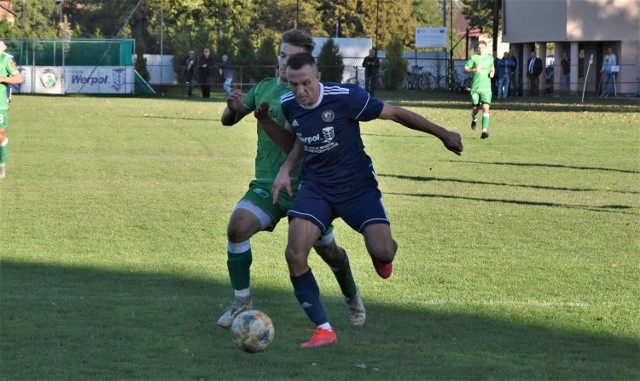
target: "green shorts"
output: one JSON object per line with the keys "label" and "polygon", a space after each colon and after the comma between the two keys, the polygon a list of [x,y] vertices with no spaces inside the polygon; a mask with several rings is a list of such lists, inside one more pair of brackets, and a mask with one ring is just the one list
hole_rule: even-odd
{"label": "green shorts", "polygon": [[281,190],[278,200],[276,204],[273,204],[272,189],[272,183],[268,183],[254,180],[249,185],[249,189],[242,198],[241,200],[250,202],[252,204],[263,211],[271,220],[271,225],[264,229],[268,231],[273,231],[273,230],[281,218],[285,217],[296,195],[299,184],[297,183],[292,183],[292,189],[294,193],[294,196],[289,196],[285,189]]}
{"label": "green shorts", "polygon": [[[268,183],[254,180],[249,184],[249,189],[242,198],[239,203],[247,202],[250,203],[252,208],[255,207],[259,209],[268,216],[271,221],[263,230],[268,231],[273,231],[278,223],[282,218],[287,216],[287,212],[291,206],[299,189],[299,182],[292,182],[292,186],[293,196],[289,196],[285,188],[281,190],[277,203],[273,205],[272,192],[272,183]],[[333,240],[333,227],[331,224],[313,246],[324,246]]]}
{"label": "green shorts", "polygon": [[490,104],[491,104],[492,95],[492,91],[491,90],[483,91],[477,91],[471,90],[470,94],[471,94],[472,105],[478,105],[479,103]]}

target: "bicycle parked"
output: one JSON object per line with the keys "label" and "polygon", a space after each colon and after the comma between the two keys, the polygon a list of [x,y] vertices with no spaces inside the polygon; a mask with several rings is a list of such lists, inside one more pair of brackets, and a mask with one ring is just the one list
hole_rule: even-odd
{"label": "bicycle parked", "polygon": [[401,89],[405,90],[412,89],[421,89],[419,90],[434,89],[437,85],[437,79],[430,72],[422,70],[424,69],[418,65],[414,65],[411,72],[407,72],[407,78],[403,82]]}
{"label": "bicycle parked", "polygon": [[[365,78],[363,70],[358,66],[353,66],[355,75],[347,79],[344,83],[354,84],[358,84],[360,87],[365,88],[365,84],[364,82]],[[376,88],[378,89],[382,89],[386,88],[383,78],[387,71],[386,69],[381,69],[376,76],[378,78]]]}
{"label": "bicycle parked", "polygon": [[466,75],[461,77],[457,72],[453,71],[452,74],[452,78],[453,80],[449,88],[452,91],[470,91],[472,76]]}

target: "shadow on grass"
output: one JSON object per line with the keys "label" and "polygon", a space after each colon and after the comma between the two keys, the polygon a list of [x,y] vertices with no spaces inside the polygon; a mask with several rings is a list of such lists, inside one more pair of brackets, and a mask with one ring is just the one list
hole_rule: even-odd
{"label": "shadow on grass", "polygon": [[552,186],[518,184],[514,184],[498,182],[494,182],[475,180],[465,180],[449,178],[426,177],[422,176],[391,175],[389,174],[376,174],[377,177],[387,177],[399,179],[423,182],[447,182],[467,184],[478,185],[487,185],[511,187],[534,189],[557,191],[586,192],[602,192],[628,194],[640,194],[640,192],[609,189],[581,188],[558,187]]}
{"label": "shadow on grass", "polygon": [[507,166],[524,167],[554,168],[563,169],[570,169],[592,171],[606,171],[624,173],[635,174],[639,174],[640,171],[615,168],[595,167],[575,166],[559,164],[545,163],[526,163],[504,162],[485,162],[462,160],[447,160],[448,162],[472,164],[495,165]]}
{"label": "shadow on grass", "polygon": [[577,209],[600,212],[621,213],[632,211],[635,207],[628,205],[618,205],[618,204],[594,206],[586,205],[570,204],[549,202],[520,200],[499,199],[461,196],[455,196],[440,194],[414,193],[405,193],[385,192],[385,194],[391,195],[408,196],[412,197],[431,198],[454,199],[458,200],[475,201],[495,203],[513,204],[517,205],[551,207],[558,208]]}
{"label": "shadow on grass", "polygon": [[[289,291],[256,289],[254,293],[277,325],[275,341],[266,353],[249,355],[235,348],[228,332],[215,326],[215,320],[230,292],[226,281],[210,282],[171,276],[16,263],[4,261],[0,268],[2,316],[0,378],[13,380],[62,379],[92,380],[97,379],[243,380],[324,379],[348,380],[505,379],[637,379],[640,374],[638,362],[639,348],[637,341],[575,331],[562,331],[492,319],[478,315],[434,312],[429,305],[410,308],[391,307],[367,302],[368,326],[359,330],[350,328],[346,319],[334,319],[340,342],[335,346],[306,350],[297,349],[297,344],[309,336],[302,331],[310,325]],[[324,302],[330,314],[344,316],[345,311],[341,299],[328,297]]]}

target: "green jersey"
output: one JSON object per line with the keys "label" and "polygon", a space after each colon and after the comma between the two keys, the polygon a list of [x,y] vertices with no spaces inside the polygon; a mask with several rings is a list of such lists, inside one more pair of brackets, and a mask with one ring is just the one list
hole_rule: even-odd
{"label": "green jersey", "polygon": [[[0,76],[9,76],[15,74],[18,70],[12,56],[6,53],[0,53]],[[7,86],[5,83],[0,83],[0,110],[8,109],[8,105],[7,92],[6,90]]]}
{"label": "green jersey", "polygon": [[493,56],[486,54],[488,55],[472,55],[465,65],[465,69],[479,68],[482,71],[477,71],[473,73],[471,91],[478,92],[490,92],[492,87],[491,84],[491,79],[489,75],[494,65],[494,61]]}
{"label": "green jersey", "polygon": [[[284,126],[286,121],[281,109],[280,100],[281,96],[291,90],[288,85],[281,84],[277,78],[269,78],[260,82],[252,88],[244,98],[244,107],[248,110],[254,110],[262,103],[266,101],[269,103],[269,116],[276,121],[277,125]],[[261,182],[268,182],[272,184],[287,156],[268,136],[263,129],[259,122],[257,128],[258,141],[257,146],[257,152],[255,160],[255,179]],[[298,180],[301,167],[301,164],[289,173],[292,180]]]}

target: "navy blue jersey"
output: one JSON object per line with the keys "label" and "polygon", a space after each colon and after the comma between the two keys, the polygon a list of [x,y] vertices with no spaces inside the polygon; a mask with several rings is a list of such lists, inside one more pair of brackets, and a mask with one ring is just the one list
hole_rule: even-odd
{"label": "navy blue jersey", "polygon": [[360,133],[359,122],[376,119],[382,111],[384,103],[354,84],[320,83],[320,97],[314,106],[304,106],[299,104],[291,92],[284,94],[281,99],[283,113],[299,139],[304,143],[305,153],[304,164],[301,178],[303,183],[311,183],[339,197],[348,195],[359,188],[363,181],[375,180],[371,160],[365,152]]}

